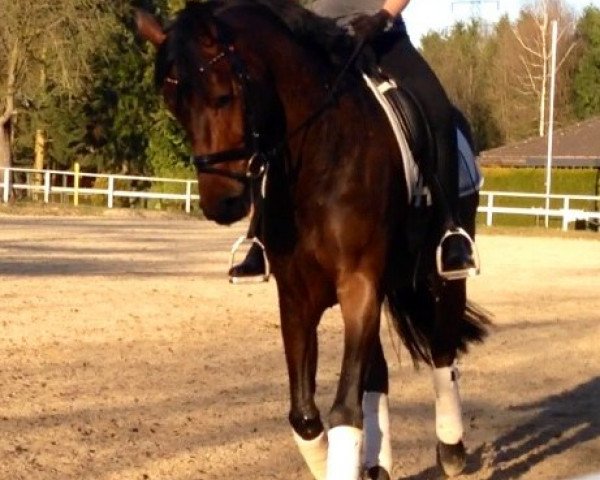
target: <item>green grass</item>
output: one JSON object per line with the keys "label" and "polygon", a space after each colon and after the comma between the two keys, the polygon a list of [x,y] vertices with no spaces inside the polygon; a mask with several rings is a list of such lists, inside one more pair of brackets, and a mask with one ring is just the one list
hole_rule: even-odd
{"label": "green grass", "polygon": [[[544,168],[518,168],[484,167],[483,172],[485,180],[483,190],[513,191],[535,193],[545,193],[545,177],[546,173]],[[551,178],[552,194],[560,194],[597,195],[596,191],[598,179],[597,169],[553,169]]]}
{"label": "green grass", "polygon": [[[482,190],[487,191],[498,191],[536,193],[545,193],[545,168],[516,168],[488,167],[483,169],[485,181]],[[551,180],[551,194],[586,195],[597,195],[598,170],[594,169],[553,169]],[[538,226],[544,220],[533,216],[500,214],[496,214],[493,219],[494,225],[503,226]],[[515,207],[545,207],[545,199],[527,198],[495,197],[494,206]],[[600,207],[596,202],[588,200],[572,200],[569,205],[570,208],[596,212]],[[563,201],[559,199],[553,199],[550,203],[550,208],[559,209],[563,207]],[[550,225],[554,228],[561,228],[561,218],[551,218]],[[478,214],[478,224],[486,222],[484,214]],[[484,196],[483,202],[487,201]]]}
{"label": "green grass", "polygon": [[93,217],[98,216],[121,217],[160,218],[195,219],[202,218],[201,212],[196,211],[188,215],[180,210],[162,210],[138,208],[117,208],[109,209],[103,206],[81,203],[78,207],[71,204],[52,203],[48,204],[26,200],[20,200],[9,204],[0,203],[0,215],[49,216],[88,216]]}
{"label": "green grass", "polygon": [[495,226],[488,227],[480,223],[477,227],[476,235],[493,236],[497,235],[527,237],[543,237],[562,238],[577,239],[600,240],[600,236],[597,232],[586,230],[571,230],[567,232],[563,231],[559,228],[552,227],[547,229],[543,227],[505,226]]}

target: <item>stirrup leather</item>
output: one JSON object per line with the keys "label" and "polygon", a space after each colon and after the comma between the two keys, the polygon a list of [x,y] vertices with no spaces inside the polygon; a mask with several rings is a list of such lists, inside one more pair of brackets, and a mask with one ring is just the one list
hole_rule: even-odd
{"label": "stirrup leather", "polygon": [[270,277],[270,265],[267,257],[265,248],[263,244],[257,237],[249,238],[245,236],[240,236],[234,243],[231,250],[229,267],[230,271],[235,264],[235,258],[236,254],[243,244],[248,244],[252,245],[255,244],[260,247],[262,252],[265,268],[264,274],[259,274],[259,275],[243,277],[229,276],[229,282],[233,284],[250,283],[256,283],[267,282]]}
{"label": "stirrup leather", "polygon": [[[445,280],[458,280],[479,275],[480,271],[480,261],[478,249],[470,236],[464,229],[459,227],[453,230],[448,230],[442,237],[436,250],[436,263],[438,275]],[[442,245],[446,239],[455,235],[462,236],[468,240],[471,250],[474,262],[474,266],[465,269],[448,271],[443,270],[442,255]]]}

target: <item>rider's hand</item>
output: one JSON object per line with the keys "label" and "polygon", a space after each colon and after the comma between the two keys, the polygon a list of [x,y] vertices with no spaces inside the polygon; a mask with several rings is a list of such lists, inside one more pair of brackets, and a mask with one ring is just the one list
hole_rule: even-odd
{"label": "rider's hand", "polygon": [[356,36],[359,41],[369,42],[371,41],[384,31],[388,24],[392,20],[392,16],[386,9],[382,9],[373,15],[363,14],[359,16],[350,22]]}

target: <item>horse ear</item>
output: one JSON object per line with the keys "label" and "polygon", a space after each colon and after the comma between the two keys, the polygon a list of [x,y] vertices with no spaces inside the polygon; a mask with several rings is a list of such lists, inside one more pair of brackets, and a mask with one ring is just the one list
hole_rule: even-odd
{"label": "horse ear", "polygon": [[138,32],[143,39],[150,41],[155,47],[159,47],[164,42],[166,35],[161,25],[155,17],[146,11],[139,9],[135,9],[135,20]]}

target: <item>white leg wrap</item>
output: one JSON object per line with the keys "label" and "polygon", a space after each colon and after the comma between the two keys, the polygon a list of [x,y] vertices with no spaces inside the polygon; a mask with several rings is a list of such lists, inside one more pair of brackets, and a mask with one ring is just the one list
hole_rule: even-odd
{"label": "white leg wrap", "polygon": [[309,469],[316,480],[326,480],[328,444],[326,433],[323,432],[313,440],[305,440],[294,431],[293,432],[295,441],[301,454],[305,461]]}
{"label": "white leg wrap", "polygon": [[458,371],[455,366],[450,367],[433,368],[433,379],[436,398],[435,408],[436,416],[436,433],[439,440],[446,444],[456,444],[461,440],[464,433],[462,419],[461,403],[458,388]]}
{"label": "white leg wrap", "polygon": [[329,446],[327,464],[327,473],[326,480],[358,480],[360,473],[360,467],[362,436],[362,430],[348,426],[337,426],[328,431]]}
{"label": "white leg wrap", "polygon": [[366,469],[379,466],[385,469],[388,474],[391,474],[392,462],[391,437],[390,433],[389,410],[388,396],[380,392],[365,392],[363,396],[364,432],[364,464]]}

